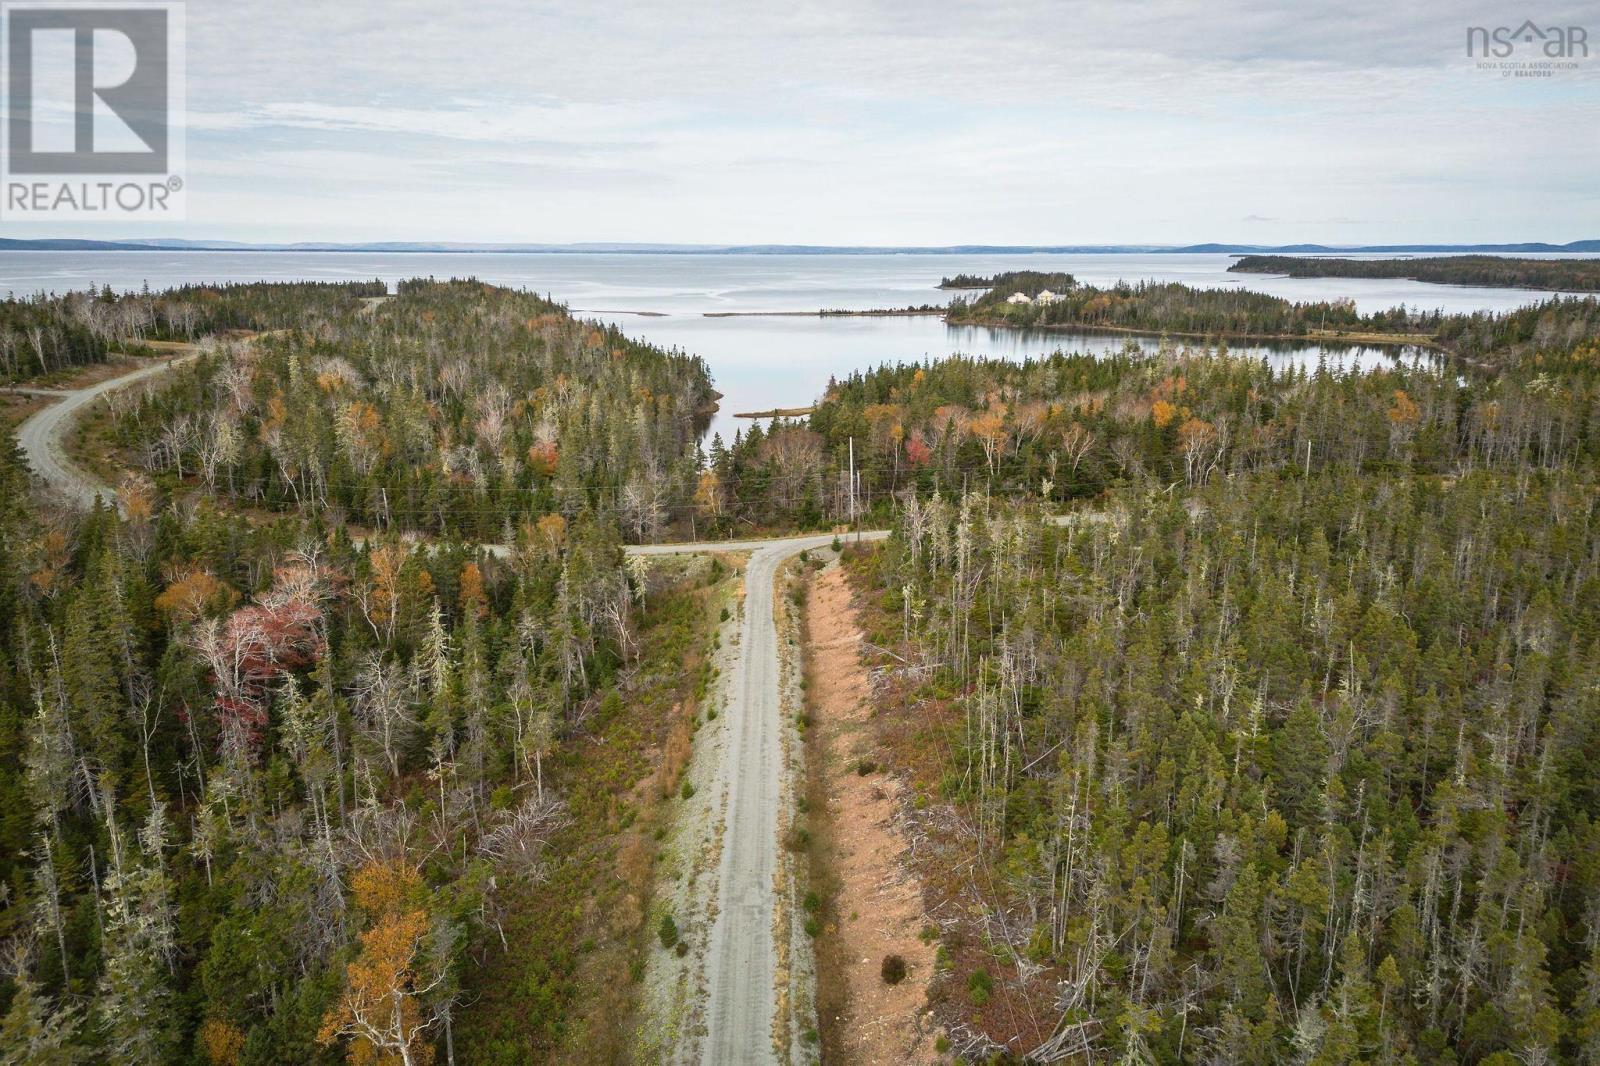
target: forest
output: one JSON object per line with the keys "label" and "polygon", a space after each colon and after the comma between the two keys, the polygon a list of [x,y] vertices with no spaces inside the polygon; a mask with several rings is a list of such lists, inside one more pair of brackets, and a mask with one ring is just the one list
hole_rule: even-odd
{"label": "forest", "polygon": [[[1462,358],[1415,353],[1378,369],[1283,368],[1200,343],[1010,362],[956,357],[866,369],[829,383],[812,413],[699,444],[715,395],[705,363],[572,318],[558,302],[469,280],[414,279],[389,296],[381,284],[225,286],[17,301],[5,307],[17,375],[38,377],[155,342],[195,341],[191,361],[111,401],[103,437],[124,467],[117,507],[74,512],[38,492],[11,441],[0,460],[0,1062],[605,1062],[628,1057],[632,1002],[651,940],[650,872],[693,734],[715,607],[737,575],[710,561],[647,568],[623,553],[627,542],[827,529],[850,517],[894,528],[883,547],[846,558],[875,659],[877,765],[910,785],[904,812],[939,961],[931,1003],[952,1051],[974,1061],[1600,1063],[1600,320],[1594,300],[1559,299],[1507,314],[1409,318]],[[1233,316],[1242,294],[1134,288],[1131,316]],[[1036,295],[1059,278],[994,279]]]}
{"label": "forest", "polygon": [[943,278],[938,287],[942,289],[982,289],[991,290],[986,299],[998,301],[1018,291],[1033,297],[1045,289],[1062,292],[1075,286],[1077,282],[1073,275],[1064,272],[1013,271],[996,273],[991,278],[964,274]]}
{"label": "forest", "polygon": [[1153,353],[1130,343],[1118,352],[1064,352],[1016,362],[958,356],[861,370],[829,383],[809,417],[758,423],[728,442],[715,435],[706,449],[690,507],[673,511],[679,524],[720,536],[736,531],[824,528],[851,515],[850,454],[855,456],[857,513],[880,525],[891,519],[901,493],[959,495],[966,491],[1025,496],[1061,506],[1142,477],[1192,484],[1203,476],[1267,469],[1292,461],[1307,469],[1343,462],[1362,469],[1392,465],[1400,454],[1441,473],[1463,463],[1505,465],[1570,455],[1593,439],[1597,385],[1591,370],[1600,360],[1600,306],[1592,299],[1557,299],[1509,313],[1445,316],[1437,334],[1473,371],[1469,376],[1447,373],[1437,358],[1416,352],[1375,370],[1341,369],[1337,364],[1282,368],[1202,344],[1180,346],[1169,340]]}
{"label": "forest", "polygon": [[1506,312],[1447,313],[1402,307],[1362,314],[1350,300],[1302,303],[1241,289],[1208,289],[1158,282],[1121,283],[1105,289],[1082,285],[1052,289],[1056,297],[1048,302],[1009,303],[1007,297],[1019,292],[1031,297],[1071,276],[1030,272],[997,276],[995,288],[974,300],[956,299],[949,308],[948,323],[987,324],[1020,328],[1083,327],[1224,341],[1229,338],[1323,338],[1335,343],[1341,335],[1370,341],[1392,336],[1396,344],[1420,344],[1455,356],[1490,372],[1540,349],[1565,350],[1600,333],[1600,301],[1594,297],[1558,296]]}
{"label": "forest", "polygon": [[148,389],[118,398],[114,439],[164,492],[197,487],[271,510],[336,515],[366,527],[446,534],[497,541],[523,516],[555,513],[569,519],[594,507],[621,514],[634,540],[658,537],[673,505],[690,499],[695,487],[698,435],[716,402],[703,361],[634,342],[616,330],[579,322],[548,299],[469,281],[418,280],[402,284],[394,299],[325,312],[312,303],[292,329],[278,326],[272,303],[299,299],[268,286],[247,300],[224,297],[206,314],[212,323],[244,323],[261,332],[245,341],[226,342]]}
{"label": "forest", "polygon": [[0,302],[0,382],[21,381],[102,362],[113,352],[143,354],[144,342],[155,340],[189,340],[227,330],[275,330],[308,323],[312,314],[321,316],[358,307],[359,298],[385,296],[387,289],[383,282],[348,283],[292,283],[178,287],[167,291],[118,294],[106,287],[98,292],[70,293],[61,297],[8,298]]}
{"label": "forest", "polygon": [[[879,683],[875,737],[885,770],[909,783],[908,832],[938,955],[931,996],[952,1050],[970,1060],[1249,1063],[1600,1063],[1600,834],[1600,352],[1582,309],[1574,331],[1507,326],[1484,335],[1498,372],[1463,376],[1426,362],[1363,374],[1287,371],[1207,352],[1002,365],[962,359],[883,369],[834,384],[812,425],[878,426],[867,476],[898,497],[891,540],[849,562]],[[1062,485],[1085,500],[1052,522]],[[1581,305],[1555,304],[1511,318],[1520,323]]]}
{"label": "forest", "polygon": [[[118,341],[210,335],[197,359],[121,413],[135,456],[145,428],[182,424],[171,462],[124,478],[117,510],[74,511],[36,493],[13,441],[0,448],[0,1061],[188,1063],[609,1061],[627,1044],[631,980],[642,969],[656,826],[676,783],[659,752],[688,742],[711,614],[704,601],[725,573],[714,564],[632,567],[623,558],[627,482],[656,447],[661,465],[694,464],[692,424],[710,391],[701,365],[572,321],[558,304],[469,282],[416,281],[380,308],[381,286],[246,286],[107,298]],[[431,465],[468,511],[405,512],[407,469]],[[386,492],[397,513],[353,538],[340,477]],[[441,532],[492,530],[505,553],[408,535],[428,523]],[[40,321],[83,322],[79,297],[33,305]]]}
{"label": "forest", "polygon": [[1240,256],[1229,268],[1229,272],[1274,274],[1297,277],[1399,278],[1435,283],[1495,287],[1593,292],[1600,291],[1600,259],[1543,259],[1477,255],[1382,259],[1362,259],[1261,255]]}
{"label": "forest", "polygon": [[[946,318],[949,322],[1033,328],[1073,326],[1202,337],[1301,337],[1320,333],[1361,332],[1430,335],[1438,326],[1442,313],[1397,309],[1361,316],[1351,301],[1295,302],[1242,289],[1196,288],[1173,282],[1120,282],[1108,288],[1073,284],[1071,276],[1024,271],[996,277],[996,286],[974,300],[955,299]],[[1008,303],[1008,298],[1017,293],[1033,297],[1046,288],[1056,295],[1050,302]]]}
{"label": "forest", "polygon": [[1137,484],[1110,494],[1095,520],[1055,528],[1027,506],[990,497],[908,499],[889,548],[856,562],[858,583],[876,611],[870,641],[888,650],[883,732],[893,771],[909,775],[926,907],[939,919],[940,973],[933,988],[958,1050],[977,1060],[999,1051],[1035,1061],[1520,1063],[1600,1060],[1600,829],[1595,822],[1600,741],[1597,515],[1592,469],[1470,470],[1456,477],[1339,468],[1219,478],[1180,495]]}

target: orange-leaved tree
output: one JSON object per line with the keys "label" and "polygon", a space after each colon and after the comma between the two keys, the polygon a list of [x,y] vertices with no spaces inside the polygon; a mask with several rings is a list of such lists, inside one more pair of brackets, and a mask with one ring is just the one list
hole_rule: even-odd
{"label": "orange-leaved tree", "polygon": [[422,1000],[445,977],[442,970],[432,974],[418,972],[429,930],[429,919],[421,900],[423,890],[419,873],[405,860],[370,861],[354,874],[351,887],[356,903],[368,917],[369,927],[360,934],[361,954],[346,967],[346,987],[335,1007],[324,1016],[318,1035],[319,1042],[329,1046],[341,1037],[352,1037],[347,1058],[354,1064],[398,1063],[407,1066],[429,1066],[435,1051],[426,1034],[436,1020],[424,1007]]}

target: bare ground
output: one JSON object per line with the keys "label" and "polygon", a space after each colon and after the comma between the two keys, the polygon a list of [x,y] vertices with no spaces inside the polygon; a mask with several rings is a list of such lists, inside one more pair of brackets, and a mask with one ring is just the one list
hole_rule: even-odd
{"label": "bare ground", "polygon": [[739,658],[744,589],[738,577],[745,560],[728,559],[734,566],[732,588],[722,602],[731,615],[720,626],[710,663],[716,672],[700,707],[703,718],[680,776],[692,785],[693,795],[684,799],[661,844],[648,923],[652,936],[664,915],[671,915],[688,950],[682,957],[654,942],[648,955],[639,1029],[635,1036],[634,1061],[688,1065],[701,1059],[706,1036],[706,955],[710,930],[716,920],[719,864],[725,830],[725,800],[718,774],[728,748],[729,679]]}
{"label": "bare ground", "polygon": [[[859,654],[860,628],[843,569],[832,565],[812,575],[806,617],[808,691],[815,732],[808,746],[818,760],[812,787],[826,798],[824,864],[833,895],[830,926],[821,941],[823,982],[818,1005],[823,1008],[824,1046],[848,1063],[937,1063],[936,1027],[927,1005],[928,985],[934,974],[934,947],[919,936],[925,922],[921,889],[905,864],[906,843],[897,820],[903,784],[876,769],[862,775],[862,760],[873,760],[875,746],[869,680]],[[906,961],[907,977],[894,986],[882,979],[883,960],[897,954]]]}

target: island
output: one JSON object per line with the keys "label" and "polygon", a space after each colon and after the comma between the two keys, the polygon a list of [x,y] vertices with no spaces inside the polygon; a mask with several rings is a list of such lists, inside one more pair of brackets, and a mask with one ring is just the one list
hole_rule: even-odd
{"label": "island", "polygon": [[1294,278],[1339,277],[1374,279],[1407,279],[1430,283],[1577,292],[1600,292],[1600,258],[1568,259],[1544,259],[1473,255],[1388,259],[1357,259],[1271,255],[1244,255],[1228,268],[1230,272],[1285,275]]}

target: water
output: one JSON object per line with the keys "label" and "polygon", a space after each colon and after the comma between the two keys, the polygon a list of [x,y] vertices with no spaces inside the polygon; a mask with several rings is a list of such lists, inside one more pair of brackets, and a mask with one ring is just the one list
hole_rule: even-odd
{"label": "water", "polygon": [[[940,357],[954,353],[1010,358],[1047,354],[1056,349],[1098,351],[1121,348],[1129,336],[1111,333],[1022,332],[946,325],[938,318],[704,317],[708,314],[867,309],[945,303],[955,294],[935,287],[942,276],[1022,269],[1065,271],[1095,286],[1148,279],[1208,287],[1243,287],[1295,300],[1352,299],[1364,313],[1402,305],[1453,312],[1508,310],[1549,296],[1525,290],[1448,286],[1388,279],[1299,279],[1226,273],[1232,257],[1225,254],[923,255],[777,255],[153,252],[9,252],[0,254],[0,292],[22,295],[107,285],[122,290],[200,282],[351,279],[468,276],[552,295],[578,311],[618,325],[633,336],[704,356],[725,399],[712,428],[728,437],[736,425],[734,412],[807,405],[831,378],[880,363]],[[1283,365],[1311,363],[1323,357],[1343,365],[1367,366],[1393,358],[1398,350],[1360,347],[1327,351],[1315,344],[1234,344],[1233,348]]]}

